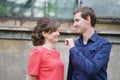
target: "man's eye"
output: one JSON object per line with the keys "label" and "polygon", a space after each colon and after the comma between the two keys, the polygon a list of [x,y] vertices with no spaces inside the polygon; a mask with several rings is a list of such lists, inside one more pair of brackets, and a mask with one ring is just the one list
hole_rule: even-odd
{"label": "man's eye", "polygon": [[78,19],[74,20],[77,22],[80,20]]}

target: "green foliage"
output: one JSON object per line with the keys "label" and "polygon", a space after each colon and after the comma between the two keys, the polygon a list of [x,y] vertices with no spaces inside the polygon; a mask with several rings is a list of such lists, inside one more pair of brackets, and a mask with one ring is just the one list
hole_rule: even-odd
{"label": "green foliage", "polygon": [[57,9],[56,0],[55,1],[55,3],[51,3],[51,1],[50,0],[47,2],[48,1],[44,1],[43,12],[44,16],[56,18],[57,16]]}
{"label": "green foliage", "polygon": [[7,16],[7,5],[6,5],[4,0],[0,0],[0,16]]}

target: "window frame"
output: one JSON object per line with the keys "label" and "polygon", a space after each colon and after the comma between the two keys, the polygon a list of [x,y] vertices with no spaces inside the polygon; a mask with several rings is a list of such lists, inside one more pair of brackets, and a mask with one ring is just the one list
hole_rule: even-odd
{"label": "window frame", "polygon": [[[120,17],[116,17],[110,16],[112,17],[97,17],[97,23],[108,24],[114,24],[119,25],[120,23]],[[0,16],[3,20],[3,18],[14,19],[22,19],[22,20],[24,19],[27,20],[25,19],[34,20],[38,19],[32,16],[34,16],[33,10],[34,12],[34,5],[33,5],[35,1],[36,0],[32,0],[31,12],[31,16],[29,17],[27,17],[23,16],[25,17],[21,16],[23,17],[19,16]],[[66,22],[73,22],[73,19],[65,19],[55,18],[57,19],[61,22],[65,21]],[[76,0],[76,7],[82,7],[82,0]]]}

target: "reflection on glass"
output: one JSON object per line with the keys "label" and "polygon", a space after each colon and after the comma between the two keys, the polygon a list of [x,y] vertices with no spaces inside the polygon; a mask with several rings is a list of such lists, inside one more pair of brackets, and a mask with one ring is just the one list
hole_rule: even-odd
{"label": "reflection on glass", "polygon": [[120,11],[120,0],[83,0],[83,2],[82,6],[88,6],[92,7],[95,11],[98,17],[120,17],[120,13],[119,15]]}
{"label": "reflection on glass", "polygon": [[[36,18],[46,16],[55,18],[66,19],[73,19],[73,11],[76,7],[77,4],[78,6],[77,0],[0,0],[0,16],[9,16],[26,17],[34,17]],[[120,6],[120,0],[79,0],[82,1],[80,6],[88,6],[92,7],[95,11],[97,15],[97,17],[120,17],[120,8],[119,10]]]}
{"label": "reflection on glass", "polygon": [[25,17],[39,17],[46,16],[56,18],[68,19],[72,19],[73,17],[73,8],[74,10],[76,3],[75,5],[75,0],[0,0],[0,16],[10,16]]}

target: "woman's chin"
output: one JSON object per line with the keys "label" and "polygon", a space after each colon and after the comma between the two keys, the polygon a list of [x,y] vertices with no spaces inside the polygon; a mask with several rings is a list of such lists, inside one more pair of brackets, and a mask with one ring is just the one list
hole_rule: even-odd
{"label": "woman's chin", "polygon": [[58,42],[58,38],[57,40],[56,38],[55,43]]}
{"label": "woman's chin", "polygon": [[52,41],[53,44],[59,41],[58,40],[57,38],[56,40]]}

